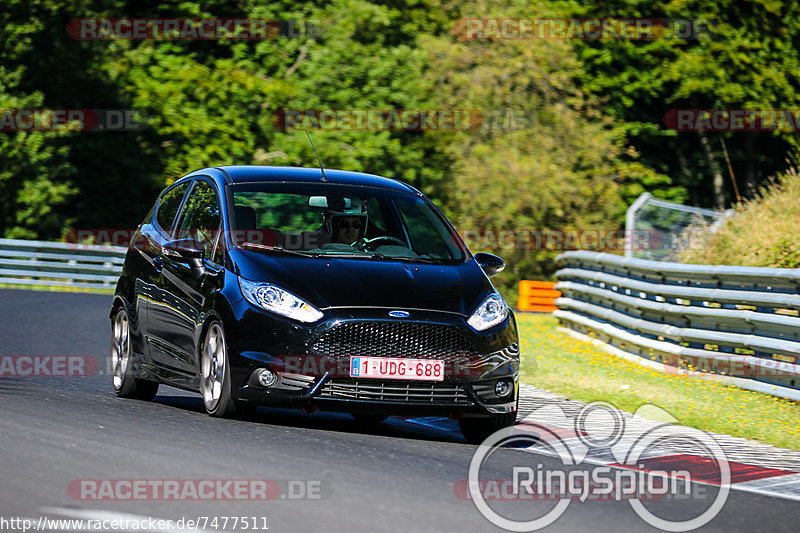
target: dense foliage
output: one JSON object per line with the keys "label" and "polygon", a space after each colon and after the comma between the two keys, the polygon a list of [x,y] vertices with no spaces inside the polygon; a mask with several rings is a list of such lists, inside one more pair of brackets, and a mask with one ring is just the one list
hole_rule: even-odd
{"label": "dense foliage", "polygon": [[[664,1],[452,0],[443,5],[433,0],[331,0],[324,2],[245,0],[4,0],[0,18],[5,34],[0,44],[0,109],[136,109],[146,128],[125,132],[0,131],[0,236],[58,239],[70,228],[134,228],[163,186],[189,170],[219,164],[315,165],[316,160],[303,132],[276,128],[275,113],[283,109],[474,109],[525,118],[519,128],[487,126],[467,131],[381,131],[321,130],[311,131],[325,166],[371,172],[407,181],[433,198],[462,230],[620,228],[625,208],[640,192],[703,206],[729,206],[734,198],[720,142],[725,139],[742,193],[751,195],[761,179],[785,168],[799,146],[794,132],[677,132],[664,127],[664,113],[676,108],[791,109],[798,106],[800,6],[781,0]],[[696,39],[594,40],[458,39],[457,20],[472,17],[540,18],[633,17],[699,18],[713,21],[711,35]],[[242,18],[316,21],[321,32],[260,40],[78,40],[65,30],[70,20],[89,17]],[[553,273],[552,250],[500,250],[512,266],[496,279],[509,296],[519,278],[543,278]]]}
{"label": "dense foliage", "polygon": [[797,238],[797,229],[800,225],[800,176],[794,168],[770,181],[756,196],[739,207],[734,216],[716,233],[705,232],[699,227],[698,237],[687,240],[693,244],[681,256],[681,261],[691,263],[790,268],[800,268],[800,242]]}

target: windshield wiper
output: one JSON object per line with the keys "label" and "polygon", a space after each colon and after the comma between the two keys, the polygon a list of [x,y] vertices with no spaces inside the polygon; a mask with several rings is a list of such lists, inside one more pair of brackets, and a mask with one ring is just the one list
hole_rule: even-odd
{"label": "windshield wiper", "polygon": [[320,254],[314,253],[302,252],[288,249],[278,246],[265,245],[256,243],[248,242],[244,242],[239,244],[241,247],[259,250],[276,252],[307,257],[318,257]]}
{"label": "windshield wiper", "polygon": [[393,261],[416,262],[430,264],[446,264],[447,260],[420,257],[398,256],[391,256],[380,253],[365,253],[356,251],[339,253],[335,252],[304,252],[288,249],[278,246],[265,245],[257,243],[247,242],[237,244],[244,248],[271,252],[275,252],[294,255],[319,258],[319,257],[342,258],[374,259]]}
{"label": "windshield wiper", "polygon": [[439,260],[431,258],[416,257],[402,256],[388,256],[381,253],[373,253],[370,257],[379,259],[384,260],[391,260],[411,262],[416,262],[432,264],[443,264],[442,260]]}

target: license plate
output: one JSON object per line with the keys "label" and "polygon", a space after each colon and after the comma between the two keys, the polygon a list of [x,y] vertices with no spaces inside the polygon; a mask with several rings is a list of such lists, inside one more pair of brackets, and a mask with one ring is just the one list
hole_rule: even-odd
{"label": "license plate", "polygon": [[390,358],[374,357],[351,357],[350,372],[350,377],[369,378],[398,379],[432,381],[444,381],[444,360]]}

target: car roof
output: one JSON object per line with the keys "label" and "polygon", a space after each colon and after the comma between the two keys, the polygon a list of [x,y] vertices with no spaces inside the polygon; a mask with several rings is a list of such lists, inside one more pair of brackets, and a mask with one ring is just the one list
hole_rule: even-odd
{"label": "car roof", "polygon": [[[322,182],[322,175],[319,168],[246,165],[216,166],[212,169],[223,173],[229,183],[278,182]],[[419,193],[416,189],[400,181],[366,173],[331,169],[325,169],[325,175],[328,183],[379,187],[408,192]],[[187,178],[202,174],[208,174],[209,169],[203,169],[191,173],[185,177]]]}

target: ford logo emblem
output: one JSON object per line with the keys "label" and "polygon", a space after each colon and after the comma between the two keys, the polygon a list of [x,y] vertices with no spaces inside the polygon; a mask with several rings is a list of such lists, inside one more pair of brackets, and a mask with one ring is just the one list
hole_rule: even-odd
{"label": "ford logo emblem", "polygon": [[398,310],[394,310],[389,312],[389,316],[397,318],[402,318],[409,317],[411,313],[404,311]]}

